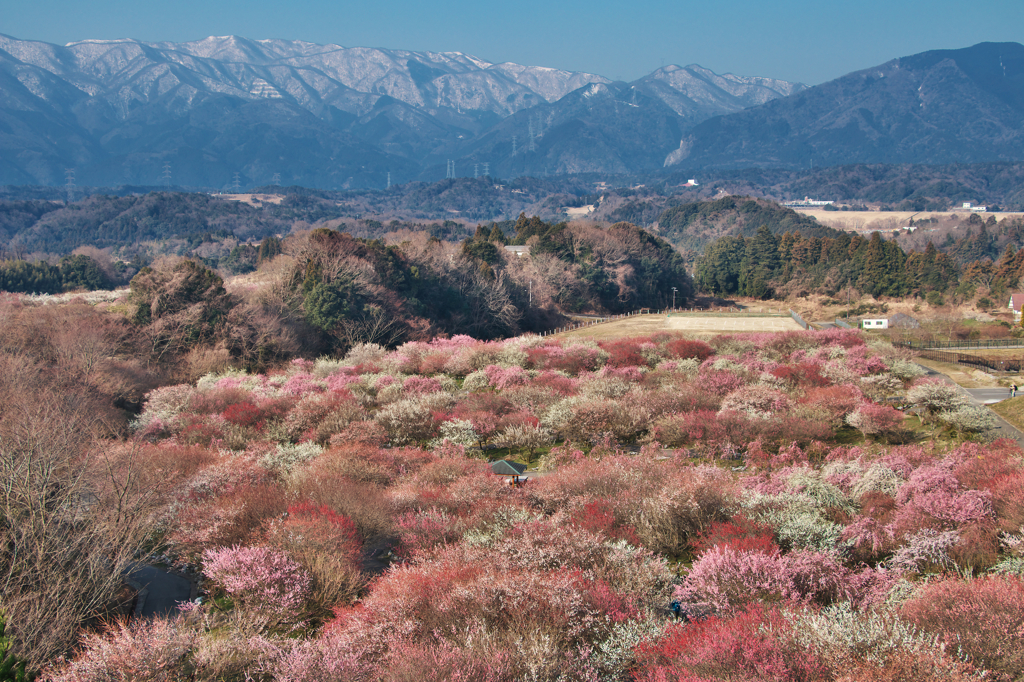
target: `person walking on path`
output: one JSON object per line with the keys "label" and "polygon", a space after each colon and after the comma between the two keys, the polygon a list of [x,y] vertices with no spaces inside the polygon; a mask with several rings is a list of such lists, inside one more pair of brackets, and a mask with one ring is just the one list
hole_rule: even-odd
{"label": "person walking on path", "polygon": [[1012,398],[1016,396],[1016,393],[1018,389],[1016,384],[1012,384],[1011,386],[1010,393],[1010,397]]}

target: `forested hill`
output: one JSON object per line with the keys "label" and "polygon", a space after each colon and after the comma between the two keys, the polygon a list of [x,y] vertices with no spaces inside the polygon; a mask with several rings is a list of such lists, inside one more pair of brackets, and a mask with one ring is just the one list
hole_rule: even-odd
{"label": "forested hill", "polygon": [[45,201],[0,201],[0,241],[11,251],[67,254],[76,248],[87,245],[99,248],[128,246],[147,241],[177,238],[214,232],[233,234],[241,239],[259,239],[277,233],[289,231],[294,220],[337,217],[337,211],[330,211],[334,203],[301,196],[288,197],[278,205],[269,204],[264,208],[257,208],[238,201],[228,201],[203,193],[152,192],[144,195],[123,197],[95,195],[68,205]]}
{"label": "forested hill", "polygon": [[767,200],[729,196],[717,200],[681,204],[665,210],[657,220],[657,233],[684,253],[692,261],[712,242],[724,236],[741,237],[753,237],[762,227],[777,235],[788,233],[817,238],[838,237],[841,233],[835,229],[822,225],[812,218]]}
{"label": "forested hill", "polygon": [[1024,237],[1024,221],[1007,219],[998,224],[982,224],[968,229],[955,239],[949,232],[939,247],[931,240],[923,239],[905,251],[897,240],[885,240],[877,232],[868,237],[843,232],[834,237],[805,236],[788,232],[780,236],[762,226],[753,237],[725,236],[712,243],[697,261],[696,282],[700,289],[721,295],[746,295],[760,298],[814,293],[834,295],[848,286],[858,292],[878,296],[920,296],[936,301],[944,295],[953,294],[966,299],[993,294],[1000,296],[1018,285],[1024,275],[1024,252],[1021,248]]}

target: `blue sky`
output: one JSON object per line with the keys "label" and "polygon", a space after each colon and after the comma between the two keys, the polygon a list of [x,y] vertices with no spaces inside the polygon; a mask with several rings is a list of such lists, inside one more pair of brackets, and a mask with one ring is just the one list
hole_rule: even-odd
{"label": "blue sky", "polygon": [[0,34],[61,44],[89,38],[134,38],[146,41],[186,41],[213,35],[297,39],[320,43],[418,50],[465,52],[493,62],[507,61],[597,73],[613,79],[633,80],[665,64],[700,64],[719,73],[765,76],[815,84],[901,56],[932,49],[963,47],[984,41],[1024,41],[1024,2],[1020,0],[981,0],[972,4],[950,0],[864,0],[829,4],[816,0],[707,0],[699,2],[592,0],[519,0],[504,2],[457,0],[426,2],[414,0],[268,2],[262,0],[53,0],[0,0]]}

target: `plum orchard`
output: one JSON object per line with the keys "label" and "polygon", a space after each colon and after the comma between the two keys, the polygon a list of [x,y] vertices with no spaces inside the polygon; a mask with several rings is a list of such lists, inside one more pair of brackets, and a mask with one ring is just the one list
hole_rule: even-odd
{"label": "plum orchard", "polygon": [[[271,374],[228,372],[152,391],[135,428],[137,444],[109,443],[110,453],[134,447],[141,471],[153,477],[176,461],[178,474],[156,512],[169,553],[204,569],[211,598],[171,618],[116,626],[88,635],[75,658],[52,671],[54,680],[161,679],[170,671],[189,679],[346,680],[719,680],[978,679],[1020,679],[1023,674],[1021,571],[1024,564],[1024,467],[1016,444],[963,441],[971,427],[945,418],[963,408],[954,396],[918,379],[907,359],[853,330],[722,336],[703,343],[668,334],[603,343],[523,337],[487,343],[463,336],[406,344],[393,351],[359,344],[343,359],[298,360]],[[546,474],[517,489],[492,474],[482,455],[494,445],[513,456],[537,456]],[[901,413],[878,403],[891,395],[919,404],[930,437],[915,442]],[[374,577],[364,570],[386,550],[391,567]],[[670,618],[672,601],[689,622]]]}

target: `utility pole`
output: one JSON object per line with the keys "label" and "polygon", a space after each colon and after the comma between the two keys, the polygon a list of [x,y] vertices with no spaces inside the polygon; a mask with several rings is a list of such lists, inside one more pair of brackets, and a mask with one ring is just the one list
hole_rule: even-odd
{"label": "utility pole", "polygon": [[672,287],[673,300],[672,301],[672,309],[675,310],[676,306],[676,297],[677,287]]}
{"label": "utility pole", "polygon": [[74,202],[75,182],[75,168],[70,168],[65,170],[66,181],[67,203],[70,204]]}
{"label": "utility pole", "polygon": [[529,285],[529,306],[532,307],[532,280],[530,280]]}
{"label": "utility pole", "polygon": [[848,292],[848,302],[847,309],[846,313],[847,323],[849,322],[850,312],[851,296],[850,281],[848,277],[848,282],[847,286]]}

